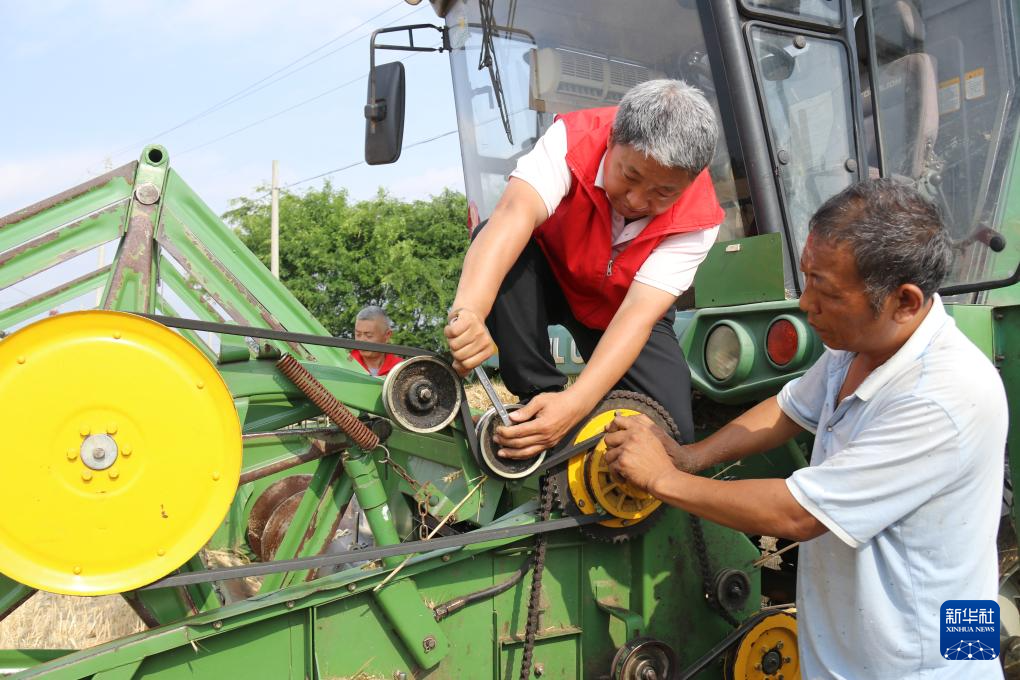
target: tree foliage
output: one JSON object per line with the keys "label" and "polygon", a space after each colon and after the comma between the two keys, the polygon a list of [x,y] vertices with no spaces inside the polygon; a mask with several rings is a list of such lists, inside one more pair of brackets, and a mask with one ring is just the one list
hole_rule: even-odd
{"label": "tree foliage", "polygon": [[[438,350],[446,348],[442,333],[447,310],[452,303],[468,238],[466,226],[467,205],[464,195],[448,189],[426,201],[402,202],[381,190],[372,200],[352,201],[345,189],[334,189],[328,181],[322,188],[301,194],[280,192],[280,280],[333,335],[352,337],[356,313],[367,304],[382,305],[394,322],[393,342]],[[231,209],[222,216],[237,231],[242,241],[268,266],[270,259],[270,206],[263,201],[243,197],[231,200]]]}

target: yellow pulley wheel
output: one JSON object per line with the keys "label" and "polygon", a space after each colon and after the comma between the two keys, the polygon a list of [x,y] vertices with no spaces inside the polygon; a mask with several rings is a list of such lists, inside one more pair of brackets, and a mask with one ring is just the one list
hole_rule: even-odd
{"label": "yellow pulley wheel", "polygon": [[0,460],[0,573],[37,589],[72,595],[97,595],[129,591],[161,578],[183,564],[204,546],[224,517],[235,494],[241,463],[241,433],[231,394],[214,366],[186,339],[158,323],[131,314],[97,311],[63,314],[31,324],[0,341],[0,426],[3,437]]}
{"label": "yellow pulley wheel", "polygon": [[[600,441],[592,452],[573,457],[568,463],[567,477],[572,498],[585,515],[596,512],[596,502],[606,512],[613,515],[613,519],[602,521],[599,525],[617,528],[629,526],[647,517],[661,505],[661,501],[621,480],[609,471],[605,458],[606,448],[604,441]],[[591,418],[575,436],[575,444],[602,432],[617,415],[631,416],[640,414],[636,410],[620,408],[603,411]]]}
{"label": "yellow pulley wheel", "polygon": [[797,680],[801,677],[800,672],[797,642],[797,624],[794,612],[790,610],[776,612],[765,617],[750,629],[741,639],[734,652],[727,660],[724,676],[728,680],[759,680],[774,679],[782,676],[786,680]]}

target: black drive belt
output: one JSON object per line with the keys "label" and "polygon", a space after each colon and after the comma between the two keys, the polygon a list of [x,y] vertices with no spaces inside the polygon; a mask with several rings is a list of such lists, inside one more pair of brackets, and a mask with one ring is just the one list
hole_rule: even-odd
{"label": "black drive belt", "polygon": [[438,537],[425,541],[413,541],[388,546],[287,560],[272,561],[264,563],[176,574],[166,577],[143,588],[145,590],[188,585],[292,571],[300,571],[356,562],[381,560],[390,557],[462,547],[474,544],[511,538],[537,535],[595,523],[607,519],[606,515],[586,515],[579,517],[569,517],[527,524],[482,530],[450,536]]}

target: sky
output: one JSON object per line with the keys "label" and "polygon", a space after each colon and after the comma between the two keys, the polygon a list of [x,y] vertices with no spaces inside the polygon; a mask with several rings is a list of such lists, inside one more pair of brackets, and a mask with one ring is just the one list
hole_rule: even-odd
{"label": "sky", "polygon": [[[380,26],[439,22],[427,0],[415,7],[398,0],[299,0],[284,3],[243,0],[0,0],[0,79],[3,95],[0,110],[0,217],[138,158],[146,143],[160,143],[168,149],[171,166],[216,213],[226,211],[232,198],[262,194],[257,188],[270,182],[272,160],[279,160],[280,184],[298,192],[320,186],[324,179],[304,180],[363,160],[369,33]],[[328,176],[335,186],[347,188],[355,199],[370,198],[382,187],[403,200],[426,198],[448,187],[464,191],[457,135],[450,134],[410,149],[412,143],[456,130],[448,56],[435,53],[414,54],[382,51],[377,62],[406,59],[407,95],[404,152],[395,165],[379,166],[358,165]],[[438,31],[416,33],[416,45],[438,45]],[[403,41],[395,33],[387,41]]]}

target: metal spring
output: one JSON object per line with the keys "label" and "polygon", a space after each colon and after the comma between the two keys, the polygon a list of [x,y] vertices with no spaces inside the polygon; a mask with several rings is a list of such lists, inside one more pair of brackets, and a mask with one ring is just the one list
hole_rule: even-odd
{"label": "metal spring", "polygon": [[364,451],[372,451],[380,445],[379,437],[374,433],[340,402],[290,354],[277,361],[276,367],[287,377],[346,434]]}

